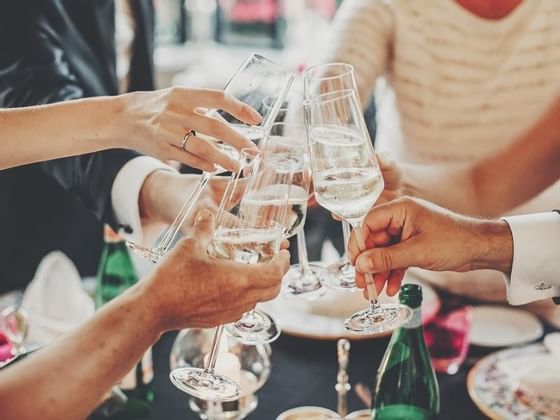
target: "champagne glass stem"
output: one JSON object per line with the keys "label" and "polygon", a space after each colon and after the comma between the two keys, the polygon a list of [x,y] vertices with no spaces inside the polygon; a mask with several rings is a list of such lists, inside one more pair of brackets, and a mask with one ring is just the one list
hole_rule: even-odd
{"label": "champagne glass stem", "polygon": [[214,174],[212,173],[204,172],[199,181],[193,190],[189,195],[176,218],[168,229],[158,245],[157,248],[162,254],[166,253],[169,248],[175,239],[182,226],[191,212],[197,200],[205,187]]}
{"label": "champagne glass stem", "polygon": [[342,221],[343,237],[345,252],[342,258],[344,263],[347,264],[349,263],[349,259],[348,257],[349,253],[348,250],[348,246],[350,235],[351,228],[349,222],[345,221]]}
{"label": "champagne glass stem", "polygon": [[205,372],[213,375],[215,367],[219,351],[219,347],[222,336],[223,335],[224,325],[219,325],[216,330],[211,344],[211,349],[207,363],[205,367]]}
{"label": "champagne glass stem", "polygon": [[297,234],[297,239],[298,255],[299,263],[304,274],[310,273],[311,271],[309,264],[305,235],[303,227]]}
{"label": "champagne glass stem", "polygon": [[[370,306],[370,310],[373,312],[380,310],[380,306],[378,302],[378,297],[375,286],[372,273],[364,273],[368,294]],[[358,244],[360,251],[365,251],[366,247],[365,241],[363,235],[361,223],[357,223],[357,224],[353,226],[355,234]]]}

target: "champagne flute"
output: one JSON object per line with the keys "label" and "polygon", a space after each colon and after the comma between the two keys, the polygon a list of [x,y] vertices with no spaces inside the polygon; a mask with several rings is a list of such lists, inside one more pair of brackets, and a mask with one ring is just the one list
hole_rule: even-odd
{"label": "champagne flute", "polygon": [[[362,222],[368,212],[382,193],[384,186],[383,178],[375,156],[355,91],[345,90],[326,94],[305,102],[305,117],[312,167],[313,184],[317,201],[322,206],[350,223],[353,228],[361,250],[366,250],[362,230]],[[394,329],[407,321],[412,313],[409,307],[399,304],[379,304],[372,275],[365,275],[370,304],[369,308],[355,313],[345,321],[345,327],[348,331],[364,334],[375,334]]]}
{"label": "champagne flute", "polygon": [[[263,137],[275,119],[283,100],[291,85],[293,78],[288,72],[268,59],[257,54],[251,54],[236,72],[223,90],[259,111],[263,118],[259,125],[251,126],[243,123],[230,114],[222,110],[209,110],[208,115],[230,123],[234,129],[256,143]],[[155,263],[168,251],[175,241],[183,225],[192,211],[196,201],[212,177],[217,174],[225,172],[224,168],[216,167],[215,171],[203,173],[198,183],[190,193],[175,219],[163,234],[155,247],[147,247],[128,241],[127,243],[132,250],[139,255]],[[197,132],[197,136],[214,143],[235,160],[238,156],[238,152],[232,147],[218,140]],[[263,108],[263,101],[265,97],[272,98],[271,106]]]}
{"label": "champagne flute", "polygon": [[[217,259],[225,259],[244,264],[254,264],[270,261],[278,254],[283,237],[289,190],[284,187],[283,194],[276,193],[277,202],[268,206],[255,205],[252,197],[271,187],[275,187],[278,181],[291,176],[291,174],[274,175],[259,151],[244,151],[242,153],[242,161],[247,162],[243,171],[239,171],[237,175],[231,177],[218,212],[213,239],[208,249],[208,254]],[[204,368],[190,367],[175,369],[170,374],[170,379],[175,386],[194,397],[209,400],[231,401],[239,398],[241,391],[239,384],[227,377],[215,372],[216,361],[219,356],[219,347],[224,328],[223,324],[217,328]],[[246,182],[240,182],[241,174],[248,174]]]}
{"label": "champagne flute", "polygon": [[[283,294],[289,297],[303,297],[307,299],[315,299],[325,294],[326,290],[322,285],[321,276],[324,271],[324,267],[309,263],[307,252],[304,229],[310,192],[311,174],[305,127],[299,124],[285,123],[275,123],[271,128],[264,147],[273,153],[285,156],[292,160],[296,167],[292,183],[290,196],[291,210],[288,214],[288,224],[291,216],[294,222],[287,236],[297,235],[297,242],[299,263],[291,266],[283,280]],[[300,99],[299,105],[302,113],[303,109]]]}
{"label": "champagne flute", "polygon": [[[309,99],[328,93],[344,90],[353,90],[357,92],[357,87],[355,79],[353,66],[346,63],[327,63],[313,66],[305,70],[304,75],[304,98]],[[348,256],[348,251],[347,246],[350,233],[350,225],[346,220],[342,220],[342,225],[345,248],[345,252],[340,260],[328,266],[324,271],[322,277],[325,284],[331,288],[339,290],[352,292],[356,290],[354,269],[350,263]]]}
{"label": "champagne flute", "polygon": [[[258,169],[259,175],[251,178],[240,211],[242,215],[248,214],[254,217],[270,213],[283,213],[282,223],[283,223],[282,239],[286,239],[296,233],[303,223],[302,210],[306,207],[308,194],[306,190],[297,185],[293,185],[293,181],[296,177],[301,178],[305,176],[304,166],[301,162],[302,156],[295,158],[288,148],[272,146],[267,137],[261,148]],[[240,320],[226,326],[227,333],[239,342],[250,345],[270,343],[276,340],[280,335],[281,331],[276,321],[267,313],[257,308],[245,314]],[[251,154],[255,151],[246,151]],[[306,175],[309,179],[309,171]]]}

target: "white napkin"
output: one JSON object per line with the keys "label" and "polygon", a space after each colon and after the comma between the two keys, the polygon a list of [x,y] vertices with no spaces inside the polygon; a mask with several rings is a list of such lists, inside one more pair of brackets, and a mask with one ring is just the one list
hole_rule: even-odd
{"label": "white napkin", "polygon": [[560,404],[560,333],[551,333],[546,336],[543,343],[549,352],[541,355],[536,355],[520,356],[515,358],[503,360],[499,365],[499,368],[508,374],[517,383],[519,388],[531,395],[542,397],[558,401]]}
{"label": "white napkin", "polygon": [[42,346],[48,344],[58,337],[72,330],[87,320],[93,314],[95,309],[93,300],[83,289],[80,276],[72,261],[63,253],[59,251],[55,251],[44,257],[39,266],[32,281],[25,290],[22,302],[22,306],[27,310],[30,316],[30,323],[28,341]]}

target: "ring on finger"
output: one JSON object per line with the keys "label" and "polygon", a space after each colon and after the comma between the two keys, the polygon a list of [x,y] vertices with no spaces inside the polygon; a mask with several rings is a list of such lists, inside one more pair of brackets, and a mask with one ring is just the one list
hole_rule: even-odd
{"label": "ring on finger", "polygon": [[184,136],[181,142],[181,144],[180,146],[183,151],[187,152],[186,147],[187,143],[191,136],[195,138],[196,134],[195,130],[189,130]]}

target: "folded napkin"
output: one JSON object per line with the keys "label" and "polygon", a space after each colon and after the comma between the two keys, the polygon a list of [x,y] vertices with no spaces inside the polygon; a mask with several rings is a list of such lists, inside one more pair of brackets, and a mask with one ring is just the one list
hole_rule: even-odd
{"label": "folded napkin", "polygon": [[23,296],[22,305],[28,312],[30,321],[28,341],[41,346],[48,344],[58,337],[72,330],[87,320],[95,311],[93,299],[83,290],[80,276],[76,268],[70,259],[60,251],[55,251],[44,257],[39,266],[32,281],[26,289]]}
{"label": "folded napkin", "polygon": [[546,336],[543,342],[548,352],[543,354],[527,355],[504,360],[500,362],[499,368],[510,376],[512,380],[516,382],[519,389],[530,395],[550,399],[556,401],[560,404],[560,333],[551,333]]}

